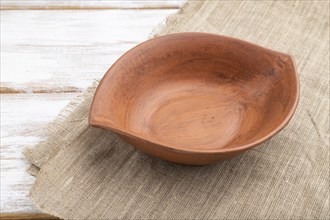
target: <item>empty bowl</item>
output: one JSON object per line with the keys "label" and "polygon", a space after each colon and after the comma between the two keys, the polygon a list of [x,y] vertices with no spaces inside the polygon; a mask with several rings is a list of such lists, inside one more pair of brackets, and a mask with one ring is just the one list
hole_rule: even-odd
{"label": "empty bowl", "polygon": [[151,39],[135,47],[126,53],[110,68],[101,81],[96,91],[90,111],[89,122],[92,126],[108,129],[116,133],[123,139],[141,151],[159,158],[181,164],[200,165],[212,163],[229,158],[253,147],[265,141],[277,133],[288,123],[294,112],[298,102],[299,89],[297,75],[292,58],[288,55],[270,50],[238,39],[213,34],[199,33],[178,33]]}

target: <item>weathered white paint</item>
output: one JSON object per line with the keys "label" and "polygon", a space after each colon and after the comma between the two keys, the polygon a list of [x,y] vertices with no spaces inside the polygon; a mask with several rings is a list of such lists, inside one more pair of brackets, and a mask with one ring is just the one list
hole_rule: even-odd
{"label": "weathered white paint", "polygon": [[24,211],[36,211],[27,196],[30,188],[35,178],[27,173],[28,163],[22,154],[22,149],[27,146],[32,146],[46,138],[44,129],[47,124],[54,120],[60,110],[66,106],[70,100],[78,95],[75,93],[61,93],[57,94],[1,94],[1,144],[0,155],[1,171],[0,176],[1,186],[0,201],[1,212]]}
{"label": "weathered white paint", "polygon": [[40,10],[59,9],[164,9],[177,8],[183,4],[186,0],[138,0],[132,1],[104,0],[90,1],[82,0],[38,0],[34,1],[26,0],[4,0],[1,5],[1,9],[12,10],[17,10],[36,9]]}
{"label": "weathered white paint", "polygon": [[84,89],[90,84],[91,80],[100,78],[120,55],[137,44],[147,39],[150,32],[158,23],[168,15],[177,10],[164,10],[61,10],[41,11],[37,10],[27,11],[2,11],[1,16],[1,87],[30,91],[67,90],[71,91]]}
{"label": "weathered white paint", "polygon": [[[1,11],[1,153],[0,157],[1,169],[1,191],[0,198],[1,212],[37,212],[26,195],[35,179],[26,172],[28,165],[21,152],[24,147],[36,144],[45,138],[43,130],[47,124],[55,119],[59,111],[72,99],[83,90],[95,79],[99,79],[116,59],[126,51],[138,43],[146,40],[151,30],[168,15],[177,11],[176,9],[167,9],[177,7],[185,1],[99,1],[75,1],[1,1],[2,7],[9,6],[13,9],[63,9],[67,10],[13,10]],[[113,10],[115,8],[144,8],[149,10]],[[111,10],[68,10],[69,9],[111,9]]]}

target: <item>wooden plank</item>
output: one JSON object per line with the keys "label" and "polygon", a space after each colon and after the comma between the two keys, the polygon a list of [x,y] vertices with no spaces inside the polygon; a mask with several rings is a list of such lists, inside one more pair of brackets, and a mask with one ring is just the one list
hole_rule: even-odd
{"label": "wooden plank", "polygon": [[74,97],[88,86],[95,79],[99,79],[116,59],[126,51],[138,43],[146,39],[152,28],[168,15],[178,10],[153,10],[71,10],[59,11],[55,10],[49,11],[1,11],[1,128],[1,154],[0,158],[1,168],[1,192],[0,196],[1,212],[11,213],[16,212],[23,212],[38,213],[26,195],[35,179],[26,172],[28,165],[21,152],[24,147],[33,145],[45,139],[44,127],[50,122],[54,120],[60,110]]}
{"label": "wooden plank", "polygon": [[[27,196],[34,178],[25,172],[28,165],[21,152],[25,146],[34,145],[45,138],[42,128],[56,117],[58,111],[66,105],[75,95],[69,92],[79,92],[88,86],[94,78],[100,78],[112,63],[123,53],[137,43],[146,39],[152,27],[173,10],[151,11],[130,11],[113,10],[109,11],[71,11],[47,11],[2,11],[1,72],[1,84],[3,93],[27,93],[25,94],[1,94],[1,209],[7,212],[26,211],[38,212],[31,203]],[[46,94],[50,93],[59,92],[59,94]],[[34,92],[45,94],[30,94]]]}
{"label": "wooden plank", "polygon": [[35,178],[26,172],[29,164],[22,154],[22,149],[27,146],[32,146],[45,139],[45,133],[43,129],[47,124],[54,120],[60,110],[68,104],[68,102],[78,95],[75,93],[61,93],[57,94],[1,94],[1,143],[0,156],[1,170],[0,177],[1,183],[0,196],[1,212],[37,212],[28,197],[29,190],[33,183]]}
{"label": "wooden plank", "polygon": [[1,16],[1,93],[35,92],[78,92],[86,88],[92,80],[101,78],[113,62],[129,49],[148,38],[150,31],[164,18],[178,10],[109,10],[97,11],[93,10],[69,11],[2,11]]}
{"label": "wooden plank", "polygon": [[21,1],[13,0],[6,0],[1,2],[1,9],[4,10],[73,10],[82,9],[86,10],[111,9],[178,9],[186,0],[158,0],[154,1],[148,0],[124,1],[118,1],[100,0],[96,1],[90,0],[85,1],[81,0],[72,0],[74,1],[66,0],[61,0],[57,1],[51,0],[38,0],[34,1],[28,0],[19,0]]}

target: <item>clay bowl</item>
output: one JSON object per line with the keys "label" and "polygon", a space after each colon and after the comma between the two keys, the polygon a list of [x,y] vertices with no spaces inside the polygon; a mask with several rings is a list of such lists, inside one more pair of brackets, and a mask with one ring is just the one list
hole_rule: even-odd
{"label": "clay bowl", "polygon": [[129,143],[141,151],[159,158],[181,164],[199,165],[212,163],[232,157],[265,141],[277,133],[288,123],[294,112],[298,101],[298,80],[292,58],[285,54],[277,52],[243,41],[219,35],[200,33],[179,33],[156,38],[145,42],[135,47],[123,55],[107,72],[97,88],[90,112],[89,123],[94,126],[112,130]]}

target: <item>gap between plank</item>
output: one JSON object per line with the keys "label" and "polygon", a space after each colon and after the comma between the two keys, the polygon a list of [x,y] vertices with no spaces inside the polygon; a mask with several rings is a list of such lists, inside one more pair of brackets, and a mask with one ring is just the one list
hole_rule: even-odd
{"label": "gap between plank", "polygon": [[39,88],[21,89],[4,87],[0,87],[0,94],[13,94],[32,93],[36,94],[55,93],[79,93],[83,92],[83,90],[75,87],[68,87],[50,88]]}

